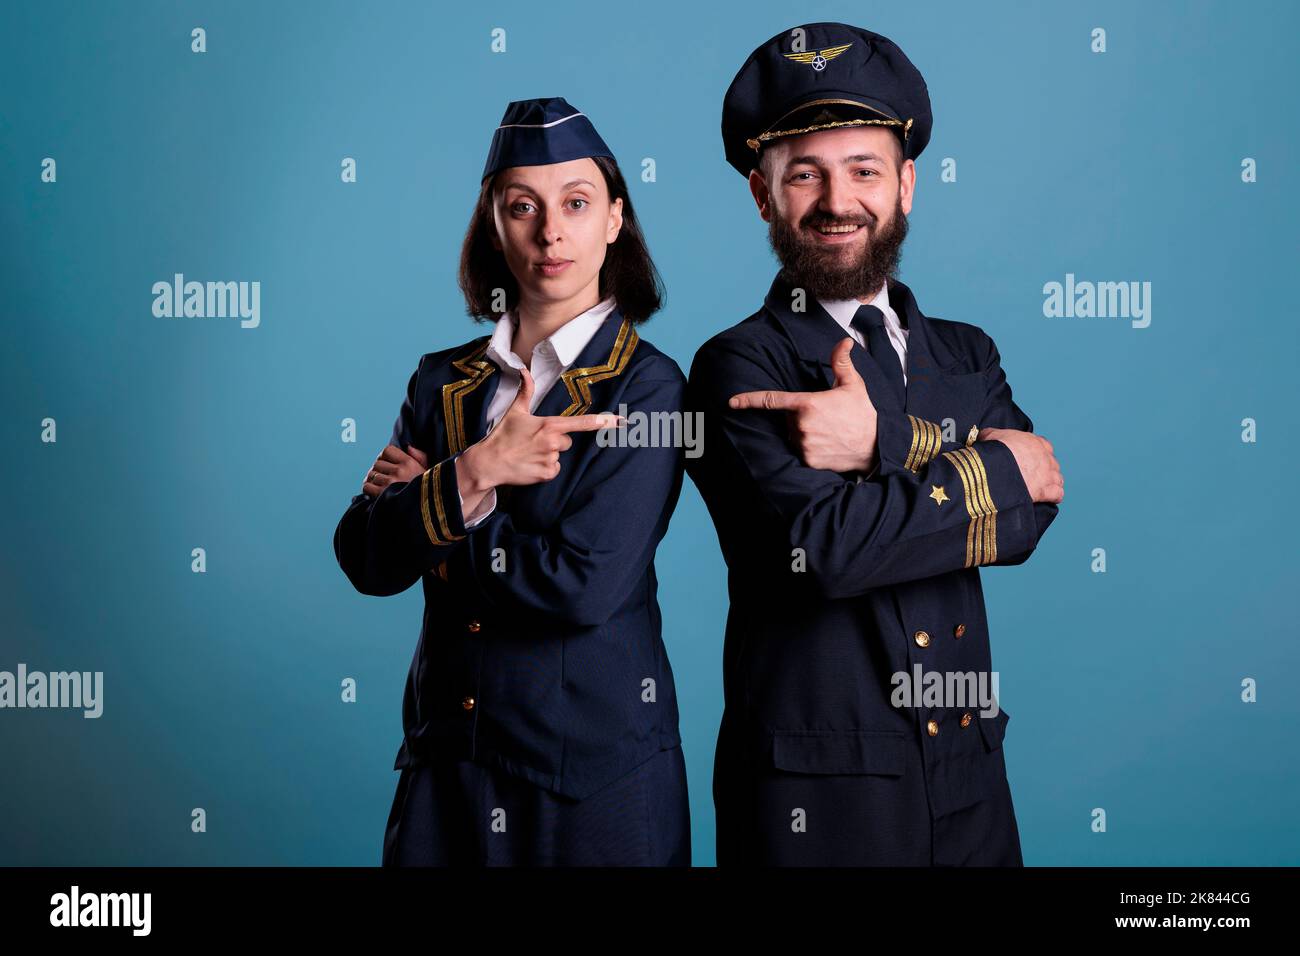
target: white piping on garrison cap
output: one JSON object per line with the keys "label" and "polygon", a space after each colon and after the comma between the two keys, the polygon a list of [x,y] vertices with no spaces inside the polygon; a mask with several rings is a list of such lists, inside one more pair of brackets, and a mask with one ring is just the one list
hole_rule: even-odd
{"label": "white piping on garrison cap", "polygon": [[497,127],[497,129],[514,128],[545,128],[554,126],[580,116],[584,116],[587,114],[580,112],[575,113],[548,123],[538,124],[508,124]]}

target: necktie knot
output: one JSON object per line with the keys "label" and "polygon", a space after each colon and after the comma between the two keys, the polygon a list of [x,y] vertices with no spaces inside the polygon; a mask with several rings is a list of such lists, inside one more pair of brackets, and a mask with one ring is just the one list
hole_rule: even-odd
{"label": "necktie knot", "polygon": [[881,309],[873,305],[860,305],[851,321],[853,326],[861,331],[865,337],[874,329],[884,329],[884,315]]}

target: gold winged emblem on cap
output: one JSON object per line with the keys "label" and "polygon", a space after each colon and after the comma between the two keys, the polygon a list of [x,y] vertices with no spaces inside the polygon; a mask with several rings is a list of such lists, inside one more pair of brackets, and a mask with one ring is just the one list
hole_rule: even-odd
{"label": "gold winged emblem on cap", "polygon": [[851,47],[852,43],[826,48],[819,51],[783,54],[787,58],[802,63],[810,64],[815,71],[824,70],[828,61],[837,57]]}

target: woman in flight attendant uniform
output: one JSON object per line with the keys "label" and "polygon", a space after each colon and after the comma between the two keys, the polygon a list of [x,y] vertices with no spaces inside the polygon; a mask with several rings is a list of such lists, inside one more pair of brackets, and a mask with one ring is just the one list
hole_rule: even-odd
{"label": "woman in flight attendant uniform", "polygon": [[357,591],[383,597],[422,581],[426,608],[403,699],[404,739],[394,767],[401,770],[384,840],[383,865],[690,865],[689,810],[673,677],[662,640],[654,557],[680,493],[684,460],[675,443],[632,442],[616,414],[680,413],[685,379],[676,363],[639,336],[636,326],[660,308],[661,286],[633,212],[623,175],[589,119],[560,98],[512,102],[494,135],[461,258],[460,282],[471,316],[496,321],[489,335],[420,358],[390,440],[338,524],[333,541],[338,561]]}

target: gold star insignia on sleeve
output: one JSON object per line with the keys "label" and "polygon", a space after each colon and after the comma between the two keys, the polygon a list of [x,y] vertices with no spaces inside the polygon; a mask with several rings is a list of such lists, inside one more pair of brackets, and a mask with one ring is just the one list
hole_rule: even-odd
{"label": "gold star insignia on sleeve", "polygon": [[943,486],[936,486],[932,485],[932,491],[929,497],[936,501],[937,506],[941,506],[943,502],[950,500],[946,495]]}

